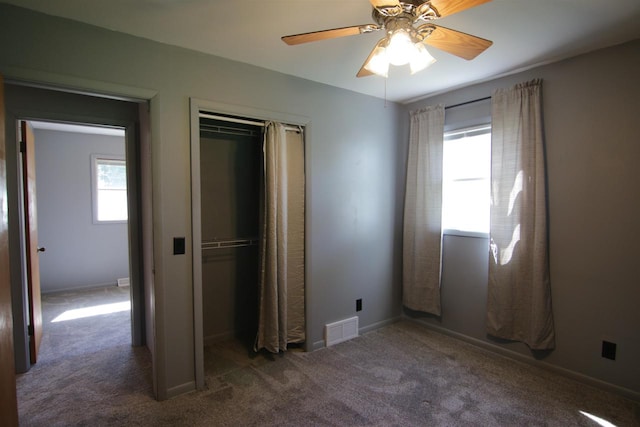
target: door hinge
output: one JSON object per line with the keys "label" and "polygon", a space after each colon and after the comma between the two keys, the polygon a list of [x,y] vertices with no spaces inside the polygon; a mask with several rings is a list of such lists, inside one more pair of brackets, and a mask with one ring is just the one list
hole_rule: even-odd
{"label": "door hinge", "polygon": [[21,153],[25,153],[26,149],[26,144],[24,140],[21,140],[20,143],[20,148],[19,148]]}
{"label": "door hinge", "polygon": [[33,325],[28,325],[28,335],[30,336],[34,336],[34,334],[35,334]]}

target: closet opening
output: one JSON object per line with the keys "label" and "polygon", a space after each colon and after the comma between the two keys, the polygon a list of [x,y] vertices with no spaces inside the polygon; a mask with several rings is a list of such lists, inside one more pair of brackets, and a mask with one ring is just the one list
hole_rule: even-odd
{"label": "closet opening", "polygon": [[250,347],[257,331],[259,260],[258,242],[260,217],[261,145],[264,128],[256,125],[212,119],[205,117],[200,118],[201,245],[202,277],[203,321],[205,345],[225,339],[234,338]]}
{"label": "closet opening", "polygon": [[203,389],[206,378],[219,375],[217,362],[233,353],[234,363],[240,364],[261,352],[276,353],[305,344],[306,330],[305,307],[304,130],[302,126],[221,113],[192,109],[192,180],[194,303],[196,374],[196,386]]}

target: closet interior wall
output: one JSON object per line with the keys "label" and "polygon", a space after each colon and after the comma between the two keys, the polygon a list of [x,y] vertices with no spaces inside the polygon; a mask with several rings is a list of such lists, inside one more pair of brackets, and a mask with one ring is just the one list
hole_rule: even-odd
{"label": "closet interior wall", "polygon": [[260,197],[261,192],[263,127],[254,125],[228,122],[200,117],[200,143],[202,262],[203,332],[205,343],[230,338],[241,339],[249,344],[255,337],[257,328],[259,267]]}

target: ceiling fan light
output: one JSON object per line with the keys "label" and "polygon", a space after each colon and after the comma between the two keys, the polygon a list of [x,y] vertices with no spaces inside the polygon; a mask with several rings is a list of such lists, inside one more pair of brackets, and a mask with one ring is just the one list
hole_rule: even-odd
{"label": "ceiling fan light", "polygon": [[414,74],[425,69],[437,60],[428,52],[423,43],[419,42],[415,44],[416,50],[415,54],[411,58],[410,62],[410,66],[411,74]]}
{"label": "ceiling fan light", "polygon": [[393,65],[399,66],[404,65],[410,62],[410,58],[415,54],[416,47],[413,42],[409,33],[403,29],[398,29],[391,35],[388,47],[387,48],[387,54],[389,62]]}
{"label": "ceiling fan light", "polygon": [[388,77],[389,62],[386,50],[388,50],[384,47],[379,45],[374,50],[371,56],[367,62],[364,66],[365,69],[377,75],[384,77]]}

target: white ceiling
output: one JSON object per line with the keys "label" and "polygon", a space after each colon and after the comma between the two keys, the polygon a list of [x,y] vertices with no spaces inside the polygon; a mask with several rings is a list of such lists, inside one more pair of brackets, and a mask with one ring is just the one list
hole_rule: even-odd
{"label": "white ceiling", "polygon": [[12,4],[173,45],[192,49],[373,96],[400,102],[405,102],[491,78],[635,39],[640,38],[640,0],[496,0],[439,20],[440,25],[491,40],[495,43],[473,61],[467,61],[433,48],[428,49],[438,61],[428,69],[410,77],[407,67],[392,69],[387,80],[377,76],[355,78],[357,72],[375,44],[384,35],[378,32],[287,47],[281,40],[280,36],[340,27],[372,23],[369,0],[54,0],[1,0]]}

